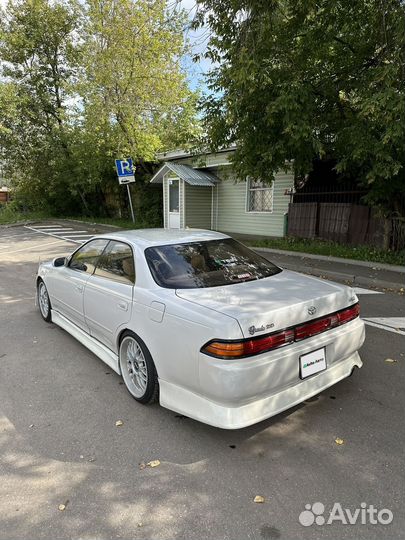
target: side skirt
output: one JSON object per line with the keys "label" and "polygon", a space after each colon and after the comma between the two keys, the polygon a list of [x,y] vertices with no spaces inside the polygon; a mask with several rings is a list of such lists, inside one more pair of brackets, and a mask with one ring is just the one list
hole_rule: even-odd
{"label": "side skirt", "polygon": [[85,332],[56,311],[52,310],[52,322],[59,326],[69,333],[104,362],[119,375],[121,375],[118,359],[118,356],[98,341]]}

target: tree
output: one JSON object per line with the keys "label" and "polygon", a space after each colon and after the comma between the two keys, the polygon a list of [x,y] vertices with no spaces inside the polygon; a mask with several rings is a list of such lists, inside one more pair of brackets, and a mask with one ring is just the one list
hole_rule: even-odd
{"label": "tree", "polygon": [[184,144],[197,128],[195,116],[195,96],[189,89],[180,62],[186,48],[183,32],[185,14],[174,7],[169,9],[167,0],[136,0],[88,0],[86,8],[86,24],[84,78],[81,93],[85,106],[85,120],[90,129],[101,133],[117,128],[114,151],[121,156],[131,155],[138,162],[154,160],[156,151],[166,145],[174,145],[180,141]]}
{"label": "tree", "polygon": [[196,118],[196,94],[189,90],[181,64],[186,45],[183,32],[184,14],[175,4],[161,0],[29,0],[10,0],[5,10],[0,15],[0,64],[2,71],[0,82],[0,117],[0,144],[2,154],[19,195],[42,206],[46,203],[54,211],[66,214],[77,214],[83,211],[88,214],[105,213],[119,206],[120,200],[114,165],[114,158],[132,156],[142,170],[141,181],[151,172],[147,162],[155,159],[156,150],[184,144],[198,129]]}
{"label": "tree", "polygon": [[[72,1],[68,3],[44,0],[26,1],[9,2],[6,11],[2,13],[0,31],[0,55],[3,79],[1,95],[9,95],[13,110],[1,110],[1,122],[4,126],[1,142],[8,169],[22,188],[29,187],[27,192],[43,204],[44,200],[55,204],[57,199],[66,200],[66,195],[75,182],[70,173],[71,152],[69,141],[72,128],[72,121],[69,108],[70,102],[74,97],[74,86],[80,59],[80,48],[76,38],[80,17],[79,7]],[[86,202],[83,192],[75,185],[73,189],[80,197],[86,207]],[[11,173],[17,169],[19,174]]]}
{"label": "tree", "polygon": [[399,0],[326,0],[300,2],[292,0],[198,0],[199,8],[194,25],[208,24],[212,32],[206,56],[215,63],[207,78],[211,92],[203,102],[207,139],[213,148],[234,143],[238,144],[233,163],[241,176],[250,175],[270,181],[276,171],[285,167],[290,160],[297,176],[306,175],[311,169],[314,158],[333,158],[339,173],[352,177],[369,188],[368,201],[383,208],[387,212],[405,214],[405,5]]}

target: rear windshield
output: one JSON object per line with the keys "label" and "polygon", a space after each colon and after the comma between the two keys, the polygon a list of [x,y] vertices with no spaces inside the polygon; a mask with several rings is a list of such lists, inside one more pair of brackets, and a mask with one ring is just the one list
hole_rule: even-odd
{"label": "rear windshield", "polygon": [[230,238],[217,240],[167,245],[147,248],[145,254],[152,275],[157,284],[165,288],[177,288],[181,289],[213,287],[261,279],[280,273],[281,269],[238,242]]}

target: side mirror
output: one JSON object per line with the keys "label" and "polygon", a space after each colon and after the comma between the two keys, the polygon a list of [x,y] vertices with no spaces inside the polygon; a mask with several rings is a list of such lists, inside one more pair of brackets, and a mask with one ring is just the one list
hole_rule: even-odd
{"label": "side mirror", "polygon": [[53,266],[56,267],[66,266],[68,261],[69,260],[65,257],[58,257],[53,260]]}

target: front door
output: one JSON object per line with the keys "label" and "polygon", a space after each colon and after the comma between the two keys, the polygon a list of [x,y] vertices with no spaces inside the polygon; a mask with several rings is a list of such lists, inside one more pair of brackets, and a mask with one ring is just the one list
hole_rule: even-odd
{"label": "front door", "polygon": [[169,228],[176,229],[180,229],[180,209],[179,204],[180,200],[179,195],[179,180],[169,179],[169,218],[168,220]]}
{"label": "front door", "polygon": [[52,298],[52,308],[59,312],[80,328],[88,332],[88,328],[84,319],[83,304],[84,291],[88,280],[92,274],[100,256],[107,245],[108,239],[96,239],[88,242],[77,250],[71,257],[67,267],[62,267],[56,272],[51,273],[47,282],[50,295]]}

